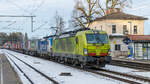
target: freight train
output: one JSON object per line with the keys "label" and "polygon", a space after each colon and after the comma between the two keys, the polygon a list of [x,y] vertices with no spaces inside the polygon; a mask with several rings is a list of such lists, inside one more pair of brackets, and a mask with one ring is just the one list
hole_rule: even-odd
{"label": "freight train", "polygon": [[46,37],[45,37],[42,39],[36,39],[24,41],[20,41],[15,44],[13,43],[10,45],[9,45],[12,50],[16,50],[25,54],[27,54],[40,57],[51,59],[59,62],[70,63],[74,65],[79,65],[83,68],[89,66],[99,66],[104,67],[105,65],[106,64],[111,62],[110,49],[110,45],[109,38],[106,32],[102,31],[95,30],[91,30],[87,28],[85,29],[80,29],[73,31],[63,33],[60,35],[54,35]]}

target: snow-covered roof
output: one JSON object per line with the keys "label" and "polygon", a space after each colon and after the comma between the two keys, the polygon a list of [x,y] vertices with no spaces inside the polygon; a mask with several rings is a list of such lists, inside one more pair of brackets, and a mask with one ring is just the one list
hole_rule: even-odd
{"label": "snow-covered roof", "polygon": [[108,36],[113,37],[124,37],[126,35],[118,33],[113,33],[115,34],[111,34]]}

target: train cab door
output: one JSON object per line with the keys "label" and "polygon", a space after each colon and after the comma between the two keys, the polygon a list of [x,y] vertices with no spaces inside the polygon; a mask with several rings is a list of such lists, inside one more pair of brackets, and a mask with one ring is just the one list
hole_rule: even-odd
{"label": "train cab door", "polygon": [[79,38],[77,37],[75,38],[76,44],[76,54],[80,53],[79,52]]}

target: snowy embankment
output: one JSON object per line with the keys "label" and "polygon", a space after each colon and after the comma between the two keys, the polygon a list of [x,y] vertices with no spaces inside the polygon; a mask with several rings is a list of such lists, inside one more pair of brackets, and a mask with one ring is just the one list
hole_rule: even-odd
{"label": "snowy embankment", "polygon": [[[24,70],[32,79],[33,80],[37,83],[35,84],[47,84],[47,80],[46,80],[39,75],[37,75],[34,71],[30,70],[27,66],[23,64],[18,61],[13,57],[6,52],[8,52],[16,56],[20,59],[24,61],[37,69],[51,77],[55,80],[59,82],[61,84],[123,84],[123,82],[122,82],[108,78],[91,73],[87,72],[72,68],[68,66],[63,65],[46,60],[34,57],[28,56],[30,55],[25,55],[20,53],[12,52],[14,51],[5,50],[1,50],[1,52],[10,57],[19,65],[21,69],[25,69]],[[25,78],[23,76],[18,70],[16,70],[24,84],[29,84]],[[64,72],[71,73],[72,76],[60,76],[61,72],[62,73]],[[14,68],[16,67],[11,63]]]}

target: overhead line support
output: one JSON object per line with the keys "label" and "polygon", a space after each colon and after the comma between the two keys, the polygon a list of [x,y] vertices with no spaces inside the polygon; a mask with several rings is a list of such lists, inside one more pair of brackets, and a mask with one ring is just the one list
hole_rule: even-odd
{"label": "overhead line support", "polygon": [[31,16],[19,15],[0,15],[0,17],[30,17],[31,19],[31,30],[33,33],[33,24],[34,20],[33,22],[33,17],[37,17],[35,16]]}

